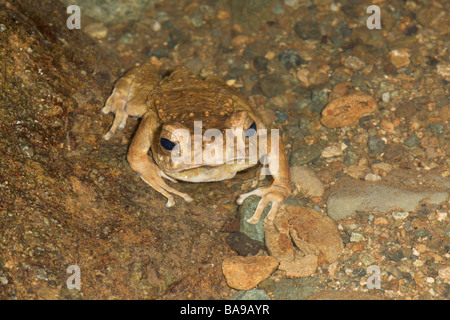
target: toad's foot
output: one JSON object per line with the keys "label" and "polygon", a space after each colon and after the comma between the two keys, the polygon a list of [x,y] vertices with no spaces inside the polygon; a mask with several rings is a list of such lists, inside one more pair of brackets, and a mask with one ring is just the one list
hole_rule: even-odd
{"label": "toad's foot", "polygon": [[264,220],[265,223],[271,225],[274,219],[279,208],[289,195],[290,191],[287,187],[274,184],[266,187],[262,187],[254,190],[245,194],[240,195],[236,202],[241,205],[246,198],[253,195],[261,197],[256,210],[254,214],[251,218],[246,220],[249,224],[254,224],[258,223],[265,208],[268,203],[271,202],[272,206],[269,212]]}
{"label": "toad's foot", "polygon": [[139,173],[140,177],[147,183],[160,193],[167,198],[166,207],[171,207],[175,204],[174,197],[171,195],[173,194],[177,195],[183,198],[188,203],[192,202],[193,200],[188,194],[181,192],[169,186],[162,178],[163,177],[167,178],[173,182],[177,181],[169,177],[163,172],[157,168],[153,167],[153,172],[157,172],[158,176],[152,175],[152,171],[148,171],[142,174]]}
{"label": "toad's foot", "polygon": [[125,126],[128,115],[125,109],[126,103],[127,105],[126,93],[114,90],[114,91],[108,99],[106,103],[105,102],[105,107],[101,109],[102,114],[107,114],[111,112],[115,113],[115,118],[111,127],[107,133],[103,137],[103,139],[108,140],[114,135],[117,129],[122,130]]}

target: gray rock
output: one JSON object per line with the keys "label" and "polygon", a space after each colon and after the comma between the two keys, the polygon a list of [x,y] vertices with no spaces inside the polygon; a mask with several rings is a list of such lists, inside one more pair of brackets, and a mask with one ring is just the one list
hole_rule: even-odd
{"label": "gray rock", "polygon": [[363,182],[345,178],[339,184],[335,186],[327,200],[327,213],[333,219],[338,220],[354,214],[358,211],[363,212],[371,211],[382,212],[388,212],[393,210],[402,211],[415,211],[416,207],[422,202],[438,205],[446,201],[449,195],[449,191],[436,191],[435,189],[423,190],[410,190],[406,185],[403,187],[370,182]]}
{"label": "gray rock", "polygon": [[403,143],[408,147],[413,147],[418,145],[420,141],[420,139],[414,134],[405,139]]}
{"label": "gray rock", "polygon": [[271,74],[266,76],[265,76],[259,80],[259,83],[261,90],[265,96],[271,98],[283,93],[284,93],[285,89],[285,87],[283,79],[277,74]]}
{"label": "gray rock", "polygon": [[316,144],[312,144],[314,145],[306,146],[301,146],[297,148],[297,149],[293,151],[290,157],[290,165],[291,167],[298,166],[308,163],[317,158],[320,156],[322,149],[323,148]]}
{"label": "gray rock", "polygon": [[238,211],[240,222],[240,232],[246,235],[250,238],[259,242],[264,243],[264,225],[265,227],[264,219],[268,213],[271,207],[271,203],[266,207],[262,213],[260,221],[256,224],[249,224],[246,220],[252,217],[254,213],[261,198],[257,196],[249,196],[243,203],[239,208]]}
{"label": "gray rock", "polygon": [[295,34],[299,37],[305,40],[312,39],[320,39],[321,36],[320,27],[318,23],[314,21],[308,21],[306,24],[305,21],[300,21],[295,24],[294,29]]}
{"label": "gray rock", "polygon": [[385,267],[385,271],[397,278],[399,279],[403,278],[402,273],[397,267],[390,265],[389,265]]}
{"label": "gray rock", "polygon": [[324,185],[318,177],[313,170],[305,166],[296,166],[290,168],[291,176],[291,180],[296,186],[300,190],[310,197],[322,197],[325,190]]}
{"label": "gray rock", "polygon": [[231,300],[271,300],[265,290],[259,289],[250,289],[252,290],[240,291],[236,293],[236,294],[231,297]]}
{"label": "gray rock", "polygon": [[255,56],[253,60],[253,64],[256,70],[262,72],[260,71],[265,71],[267,68],[267,64],[268,66],[269,61],[268,59],[262,56]]}
{"label": "gray rock", "polygon": [[197,75],[198,75],[203,67],[203,64],[199,58],[194,58],[196,59],[192,59],[186,62],[185,65],[191,72]]}
{"label": "gray rock", "polygon": [[303,61],[300,57],[297,50],[293,49],[287,49],[282,52],[278,57],[281,63],[282,62],[285,66],[287,71],[302,64],[304,62]]}
{"label": "gray rock", "polygon": [[291,279],[282,279],[276,282],[272,280],[266,280],[260,283],[259,287],[270,293],[274,300],[303,300],[307,298],[320,290],[319,284],[321,279],[312,277],[305,277],[307,278]]}
{"label": "gray rock", "polygon": [[376,139],[376,137],[370,137],[368,143],[369,152],[373,154],[381,154],[383,151],[385,144],[383,141]]}

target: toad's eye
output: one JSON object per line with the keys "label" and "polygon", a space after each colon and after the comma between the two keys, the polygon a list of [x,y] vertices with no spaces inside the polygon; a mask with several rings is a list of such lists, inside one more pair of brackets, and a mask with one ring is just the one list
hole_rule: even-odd
{"label": "toad's eye", "polygon": [[253,122],[250,126],[245,133],[245,137],[251,137],[256,133],[257,127],[255,122]]}
{"label": "toad's eye", "polygon": [[170,151],[173,150],[176,144],[173,142],[165,138],[161,138],[160,141],[161,146],[166,150]]}

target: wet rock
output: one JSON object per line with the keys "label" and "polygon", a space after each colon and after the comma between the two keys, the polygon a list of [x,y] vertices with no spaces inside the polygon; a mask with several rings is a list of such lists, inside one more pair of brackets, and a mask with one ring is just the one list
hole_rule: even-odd
{"label": "wet rock", "polygon": [[410,59],[409,59],[411,55],[409,49],[397,49],[389,52],[389,57],[390,61],[396,68],[400,68],[406,66],[410,64]]}
{"label": "wet rock", "polygon": [[329,73],[330,67],[325,64],[323,65],[315,66],[315,65],[300,69],[297,73],[297,78],[301,83],[305,87],[317,87],[326,83],[329,79]]}
{"label": "wet rock", "polygon": [[319,24],[317,22],[309,21],[308,22],[304,21],[298,21],[294,26],[294,31],[297,36],[305,40],[312,39],[320,39],[321,35],[320,28]]}
{"label": "wet rock", "polygon": [[222,266],[222,270],[228,285],[233,288],[239,290],[248,290],[253,288],[263,280],[270,276],[271,273],[277,269],[279,263],[275,258],[268,256],[254,256],[252,257],[232,257],[224,260]]}
{"label": "wet rock", "polygon": [[280,262],[279,269],[285,272],[287,277],[294,278],[306,277],[314,273],[317,268],[318,257],[312,253],[304,253],[295,248],[291,240],[289,229],[288,215],[286,211],[283,210],[277,214],[273,225],[267,226],[265,228],[265,237],[266,245],[271,255],[277,259]]}
{"label": "wet rock", "polygon": [[196,59],[192,59],[186,62],[185,65],[191,72],[197,75],[200,74],[201,69],[203,68],[203,64],[199,58],[194,58]]}
{"label": "wet rock", "polygon": [[240,221],[240,232],[246,235],[250,238],[259,242],[264,243],[264,219],[267,215],[271,207],[270,203],[264,210],[258,223],[254,224],[250,224],[246,221],[251,218],[253,215],[261,198],[256,196],[251,196],[244,200],[243,204],[238,208],[238,213]]}
{"label": "wet rock", "polygon": [[329,90],[327,89],[313,89],[311,99],[313,103],[314,104],[310,107],[312,111],[319,113],[321,112],[328,102],[328,96]]}
{"label": "wet rock", "polygon": [[364,176],[364,180],[369,181],[378,181],[382,179],[381,176],[370,173],[368,174],[366,174],[365,178]]}
{"label": "wet rock", "polygon": [[271,300],[271,299],[265,290],[259,289],[252,289],[250,290],[244,291],[240,291],[231,297],[231,300]]}
{"label": "wet rock", "polygon": [[438,135],[444,131],[444,126],[442,124],[438,123],[433,123],[429,124],[429,126],[430,129],[433,134]]}
{"label": "wet rock", "polygon": [[439,276],[442,280],[444,282],[448,284],[450,284],[450,266],[443,266],[445,267],[441,267],[438,271]]}
{"label": "wet rock", "polygon": [[315,144],[308,146],[302,146],[297,148],[291,153],[290,160],[290,166],[298,166],[309,163],[320,156],[322,148],[318,145]]}
{"label": "wet rock", "polygon": [[322,197],[324,190],[324,185],[317,176],[314,171],[305,166],[300,166],[296,167],[290,167],[291,177],[291,181],[296,185],[297,189],[311,197]]}
{"label": "wet rock", "polygon": [[247,60],[251,60],[256,57],[258,56],[262,56],[266,49],[267,51],[266,43],[263,41],[255,41],[246,46],[246,47],[243,52],[243,57]]}
{"label": "wet rock", "polygon": [[376,260],[375,259],[373,256],[367,253],[362,253],[360,257],[361,262],[366,266],[372,265]]}
{"label": "wet rock", "polygon": [[259,80],[259,85],[261,90],[265,96],[271,98],[283,93],[285,91],[285,87],[284,82],[280,75],[279,75],[275,73],[275,74],[268,75],[263,77]]}
{"label": "wet rock", "polygon": [[[86,15],[98,21],[102,21],[106,23],[122,23],[125,21],[133,20],[138,21],[145,17],[146,12],[153,9],[157,1],[153,0],[143,2],[123,1],[111,0],[107,1],[99,0],[81,0],[76,2],[76,3]],[[61,2],[68,6],[74,4],[74,2],[69,0],[62,0]]]}
{"label": "wet rock", "polygon": [[235,232],[229,234],[226,239],[227,243],[231,249],[235,251],[242,256],[255,255],[259,252],[264,249],[264,247],[261,242],[252,239],[246,235],[240,232]]}
{"label": "wet rock", "polygon": [[279,269],[285,272],[286,276],[290,278],[294,278],[307,277],[316,271],[318,265],[335,261],[340,253],[343,245],[334,222],[326,216],[313,210],[294,206],[288,206],[278,214],[274,221],[274,224],[265,228],[265,235],[266,245],[271,255],[275,257],[280,262]]}
{"label": "wet rock", "polygon": [[362,234],[355,232],[353,232],[351,233],[350,242],[359,242],[363,240],[364,238]]}
{"label": "wet rock", "polygon": [[444,202],[449,195],[449,191],[437,191],[433,189],[427,190],[423,188],[415,190],[408,190],[410,186],[406,184],[402,186],[377,183],[365,182],[343,178],[338,185],[334,186],[327,201],[327,212],[329,216],[335,220],[338,220],[358,212],[376,211],[377,212],[388,212],[393,210],[410,211],[414,211],[419,204],[423,202],[431,204],[440,204]]}
{"label": "wet rock", "polygon": [[378,155],[382,153],[385,145],[385,142],[381,140],[379,140],[375,137],[370,137],[368,141],[368,145],[369,151],[371,154]]}
{"label": "wet rock", "polygon": [[314,210],[303,208],[290,206],[285,209],[290,213],[290,218],[289,223],[291,236],[296,246],[304,253],[313,253],[319,257],[318,264],[326,263],[328,264],[336,261],[343,248],[343,245],[335,222],[327,216]]}
{"label": "wet rock", "polygon": [[450,63],[440,63],[436,66],[436,70],[439,75],[447,81],[450,82]]}
{"label": "wet rock", "polygon": [[261,28],[263,24],[273,16],[273,11],[275,4],[278,2],[274,0],[263,0],[256,2],[249,0],[232,0],[230,1],[223,1],[225,5],[231,7],[231,16],[234,23],[239,25],[242,29],[254,32]]}
{"label": "wet rock", "polygon": [[341,146],[334,144],[324,148],[321,153],[321,156],[324,158],[329,158],[341,156],[344,154],[342,149]]}
{"label": "wet rock", "polygon": [[254,40],[250,37],[245,35],[238,35],[232,39],[231,42],[232,47],[241,47],[241,46],[250,44]]}
{"label": "wet rock", "polygon": [[300,255],[295,252],[294,259],[290,260],[284,259],[280,262],[279,270],[285,271],[286,277],[291,278],[298,278],[307,277],[313,274],[316,270],[318,266],[318,257],[313,254]]}
{"label": "wet rock", "polygon": [[282,52],[279,56],[279,58],[280,62],[284,64],[286,68],[286,70],[289,70],[294,67],[300,66],[303,62],[299,55],[297,50],[287,49]]}
{"label": "wet rock", "polygon": [[[380,151],[384,152],[383,159],[387,162],[393,164],[396,162],[400,162],[404,160],[405,158],[405,153],[406,153],[405,149],[402,144],[396,143],[390,143],[386,145],[384,145],[384,146]],[[379,168],[387,172],[388,167],[386,165],[385,168]]]}
{"label": "wet rock", "polygon": [[256,70],[260,72],[265,71],[267,70],[267,66],[269,62],[270,61],[266,58],[262,56],[258,56],[253,59],[253,64]]}
{"label": "wet rock", "polygon": [[419,10],[419,11],[417,15],[417,19],[421,25],[429,27],[432,26],[438,26],[445,23],[446,19],[448,19],[448,12],[446,15],[446,11],[439,7],[435,6],[426,6]]}
{"label": "wet rock", "polygon": [[322,112],[322,116],[320,120],[323,125],[330,128],[336,128],[351,125],[357,123],[359,119],[370,114],[378,109],[376,101],[369,95],[361,93],[357,93],[342,97],[337,98],[328,103],[328,104]]}
{"label": "wet rock", "polygon": [[102,39],[106,37],[108,31],[106,27],[103,23],[93,23],[88,25],[83,29],[90,37],[97,39]]}
{"label": "wet rock", "polygon": [[400,117],[409,117],[415,115],[417,112],[417,107],[415,103],[411,101],[400,104],[396,109],[395,114]]}
{"label": "wet rock", "polygon": [[299,0],[284,0],[284,4],[287,6],[295,8],[298,7],[299,3]]}
{"label": "wet rock", "polygon": [[411,148],[416,146],[419,145],[420,141],[420,139],[414,134],[404,140],[404,145]]}
{"label": "wet rock", "polygon": [[312,277],[306,277],[308,278],[290,279],[282,279],[278,281],[270,280],[264,281],[258,286],[263,289],[275,300],[303,300],[307,298],[320,290],[320,279]]}
{"label": "wet rock", "polygon": [[363,69],[366,65],[364,62],[357,57],[353,56],[349,56],[345,58],[343,62],[343,65],[354,70],[358,71]]}
{"label": "wet rock", "polygon": [[401,220],[406,219],[409,215],[409,213],[408,212],[396,211],[397,212],[393,212],[392,215],[395,220]]}
{"label": "wet rock", "polygon": [[440,109],[439,112],[440,116],[443,120],[444,121],[450,121],[450,104],[448,104]]}
{"label": "wet rock", "polygon": [[197,12],[195,13],[189,17],[189,20],[192,25],[193,26],[197,28],[198,28],[202,27],[205,23],[204,17],[202,13],[201,12]]}
{"label": "wet rock", "polygon": [[270,109],[266,109],[259,111],[258,114],[264,124],[264,125],[268,126],[270,125],[277,120],[277,119],[276,115],[274,111]]}

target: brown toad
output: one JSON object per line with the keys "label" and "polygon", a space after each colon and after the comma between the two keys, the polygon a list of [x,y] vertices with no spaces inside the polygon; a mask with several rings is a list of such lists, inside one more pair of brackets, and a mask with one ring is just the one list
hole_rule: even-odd
{"label": "brown toad", "polygon": [[[280,138],[271,133],[256,135],[266,131],[263,124],[239,93],[216,78],[201,79],[195,76],[186,67],[177,67],[163,78],[158,67],[151,63],[147,63],[133,69],[118,80],[112,93],[102,110],[104,114],[111,112],[115,113],[115,119],[104,139],[109,140],[117,129],[123,129],[128,116],[143,117],[129,148],[127,159],[131,167],[148,184],[168,199],[166,206],[174,205],[173,193],[189,202],[193,200],[190,196],[174,189],[165,182],[163,178],[173,182],[177,180],[196,182],[220,181],[234,177],[237,172],[256,165],[256,153],[263,153],[266,167],[274,179],[267,187],[261,187],[240,196],[236,203],[241,204],[249,196],[254,195],[262,197],[254,214],[247,222],[254,224],[258,222],[266,205],[271,202],[272,206],[264,222],[271,223],[280,206],[291,193],[289,170],[288,162]],[[267,141],[267,148],[261,148],[260,139]],[[152,156],[148,154],[151,148]],[[257,136],[259,140],[252,139]]]}

